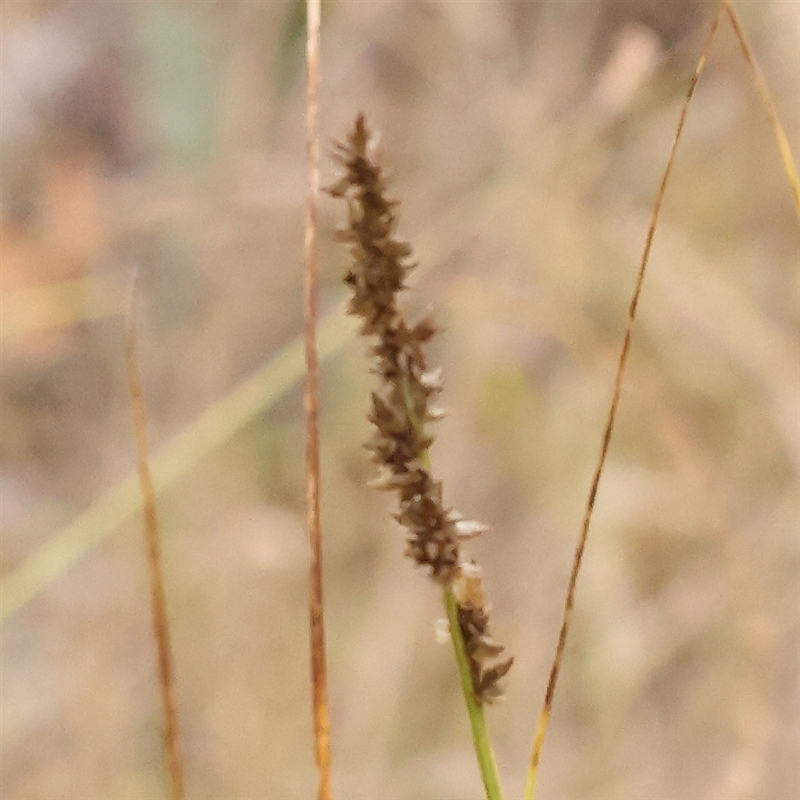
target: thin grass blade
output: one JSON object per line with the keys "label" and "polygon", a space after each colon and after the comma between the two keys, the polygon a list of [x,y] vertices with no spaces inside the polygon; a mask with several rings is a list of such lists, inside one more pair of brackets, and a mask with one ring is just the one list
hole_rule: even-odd
{"label": "thin grass blade", "polygon": [[[304,372],[304,350],[301,336],[297,336],[250,376],[200,414],[158,450],[151,462],[154,488],[157,496],[171,487],[194,468],[201,459],[213,453],[302,379]],[[89,507],[56,532],[0,581],[0,626],[91,550],[132,517],[139,507],[138,477],[133,471],[97,498]],[[421,235],[431,264],[437,264],[473,228],[489,202],[490,193],[485,191],[465,195],[452,204],[445,213],[432,220]],[[317,329],[317,353],[320,364],[338,353],[355,337],[356,324],[345,314],[343,301],[338,303],[324,316]],[[422,264],[417,271],[421,274],[427,270]]]}
{"label": "thin grass blade", "polygon": [[587,541],[597,494],[609,447],[619,404],[623,379],[639,300],[666,189],[692,97],[701,74],[723,10],[721,5],[712,24],[681,110],[676,130],[653,208],[642,255],[628,311],[627,323],[614,380],[613,392],[596,467],[591,482],[567,587],[560,631],[551,666],[547,687],[534,738],[523,798],[529,800],[534,798],[542,749],[545,740],[551,714],[553,701],[573,612],[578,578]]}
{"label": "thin grass blade", "polygon": [[183,770],[174,682],[174,670],[167,610],[163,564],[157,515],[155,492],[149,466],[149,450],[146,428],[146,417],[137,342],[137,320],[136,287],[134,282],[127,321],[126,340],[126,365],[141,494],[149,579],[153,633],[157,649],[159,684],[164,726],[164,755],[170,782],[172,800],[184,800]]}
{"label": "thin grass blade", "polygon": [[731,1],[724,0],[724,8],[731,23],[745,59],[753,73],[753,81],[764,105],[770,123],[772,127],[787,178],[793,196],[796,214],[800,220],[800,181],[794,159],[783,127],[779,120],[775,106],[763,75]]}

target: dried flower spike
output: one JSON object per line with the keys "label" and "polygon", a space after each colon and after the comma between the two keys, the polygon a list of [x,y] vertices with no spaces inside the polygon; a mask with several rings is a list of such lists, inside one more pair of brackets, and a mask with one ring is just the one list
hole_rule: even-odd
{"label": "dried flower spike", "polygon": [[485,602],[481,583],[482,573],[480,566],[475,561],[463,562],[460,571],[453,585],[453,592],[459,606],[459,623],[463,633],[476,693],[484,702],[490,702],[502,696],[504,689],[501,679],[507,674],[513,663],[513,657],[500,658],[505,648],[491,637],[489,630],[489,608]]}
{"label": "dried flower spike", "polygon": [[475,696],[489,702],[502,694],[502,680],[513,660],[497,661],[502,649],[489,636],[487,611],[480,588],[480,571],[475,563],[462,561],[460,542],[484,532],[485,527],[460,515],[443,504],[441,483],[431,475],[428,451],[433,439],[424,426],[443,417],[443,412],[431,403],[442,388],[441,370],[429,368],[424,347],[437,331],[430,316],[410,325],[398,301],[399,292],[404,289],[406,276],[415,266],[409,244],[395,236],[397,202],[387,199],[385,182],[363,114],[358,117],[344,144],[336,144],[335,159],[344,167],[345,173],[327,192],[347,200],[349,224],[337,232],[338,239],[346,244],[353,260],[344,282],[353,290],[347,312],[362,319],[360,334],[378,339],[370,350],[377,360],[378,388],[372,392],[369,419],[375,430],[366,446],[381,471],[372,486],[397,492],[400,505],[395,517],[408,531],[406,554],[424,568],[435,582],[450,590],[462,587],[466,592],[459,602],[459,620],[469,661]]}

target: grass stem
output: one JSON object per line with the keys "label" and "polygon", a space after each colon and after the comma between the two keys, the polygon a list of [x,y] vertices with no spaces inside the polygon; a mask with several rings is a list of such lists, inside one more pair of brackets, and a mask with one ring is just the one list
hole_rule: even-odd
{"label": "grass stem", "polygon": [[487,800],[502,800],[502,792],[497,768],[487,729],[483,707],[476,697],[464,640],[459,623],[458,604],[451,589],[447,588],[443,592],[443,604],[446,611],[451,639],[458,669],[461,687],[463,693],[471,727],[476,758],[485,790]]}
{"label": "grass stem", "polygon": [[628,357],[639,300],[666,189],[692,97],[704,66],[725,5],[723,0],[714,19],[691,81],[681,110],[667,161],[656,196],[636,279],[629,306],[627,323],[615,374],[612,397],[604,430],[599,454],[586,502],[580,532],[574,553],[565,599],[559,635],[552,662],[546,690],[535,733],[526,781],[523,800],[533,800],[535,791],[541,754],[551,715],[553,701],[574,609],[576,589],[589,532],[599,485],[606,461],[620,400],[623,378]]}
{"label": "grass stem", "polygon": [[740,45],[743,55],[753,74],[753,82],[760,96],[765,109],[776,140],[779,152],[794,201],[795,212],[800,220],[800,181],[785,131],[780,121],[773,101],[764,77],[740,23],[736,12],[730,0],[724,0],[723,5]]}
{"label": "grass stem", "polygon": [[[446,586],[442,594],[442,600],[448,622],[449,631],[459,675],[460,684],[470,723],[477,763],[486,794],[486,800],[502,800],[503,796],[496,763],[486,723],[483,707],[476,695],[464,638],[459,619],[459,606],[451,588]],[[415,414],[407,382],[403,379],[402,386],[408,416],[416,427],[421,428],[422,424]],[[426,449],[421,456],[426,470],[431,471],[430,451]]]}
{"label": "grass stem", "polygon": [[146,416],[138,353],[136,326],[137,321],[136,284],[134,279],[126,328],[126,364],[142,503],[150,590],[152,627],[158,658],[158,672],[163,718],[164,757],[170,782],[172,800],[184,800],[183,762],[181,752],[169,622],[166,606],[166,596],[159,528],[156,509],[156,496],[150,466],[150,457],[146,429]]}
{"label": "grass stem", "polygon": [[318,380],[319,360],[317,348],[319,264],[317,245],[319,188],[319,68],[320,0],[307,0],[306,9],[307,34],[306,51],[307,75],[306,110],[307,190],[304,251],[304,333],[306,376],[304,399],[305,421],[307,526],[309,550],[309,619],[314,741],[318,777],[317,800],[331,800],[330,728],[328,712],[323,593],[322,548],[320,518],[319,487],[320,480]]}

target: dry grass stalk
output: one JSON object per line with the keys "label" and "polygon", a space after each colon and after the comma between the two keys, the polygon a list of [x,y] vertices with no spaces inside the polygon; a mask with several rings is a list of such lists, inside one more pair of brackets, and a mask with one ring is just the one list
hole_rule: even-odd
{"label": "dry grass stalk", "polygon": [[347,312],[362,319],[360,334],[378,338],[371,352],[376,356],[380,387],[372,393],[372,406],[369,416],[375,430],[367,446],[382,471],[372,486],[397,492],[400,507],[395,517],[408,531],[406,554],[427,571],[434,582],[452,591],[458,602],[458,617],[467,652],[475,695],[482,702],[490,702],[504,693],[502,679],[511,667],[512,658],[500,658],[504,648],[491,638],[487,607],[483,599],[479,566],[461,556],[461,542],[485,531],[485,526],[463,518],[454,509],[444,506],[442,484],[432,476],[428,451],[433,439],[424,426],[443,417],[443,411],[431,403],[442,387],[441,369],[429,369],[424,347],[437,331],[429,315],[411,325],[397,299],[413,266],[410,245],[394,236],[396,202],[385,198],[385,184],[366,123],[362,114],[335,157],[345,167],[345,174],[328,192],[348,200],[349,224],[338,232],[339,239],[348,245],[353,261],[345,280],[353,292]]}
{"label": "dry grass stalk", "polygon": [[776,139],[779,151],[793,196],[796,213],[800,219],[800,180],[786,135],[778,116],[768,88],[760,68],[742,28],[735,10],[730,0],[724,0],[723,5],[733,27],[736,36],[738,40],[745,60],[752,70],[754,84],[762,100]]}
{"label": "dry grass stalk", "polygon": [[319,140],[318,119],[320,11],[320,0],[308,0],[306,5],[307,21],[306,59],[307,65],[306,122],[307,175],[308,187],[306,207],[304,249],[304,333],[306,376],[304,399],[305,416],[307,525],[309,549],[309,616],[315,750],[318,777],[317,800],[331,800],[330,753],[330,729],[327,702],[327,685],[322,574],[322,552],[319,499],[319,435],[317,334],[319,267],[317,248],[319,182]]}
{"label": "dry grass stalk", "polygon": [[606,460],[619,404],[624,373],[628,357],[638,304],[666,189],[673,165],[678,143],[684,128],[690,102],[703,69],[724,8],[724,1],[714,18],[684,100],[667,161],[657,193],[628,311],[627,322],[614,380],[612,397],[603,434],[599,456],[593,475],[582,519],[581,530],[575,550],[567,588],[559,635],[551,667],[544,699],[537,726],[526,781],[524,800],[533,800],[542,748],[545,740],[574,606],[576,589],[600,481]]}
{"label": "dry grass stalk", "polygon": [[166,767],[170,779],[172,800],[182,800],[184,796],[183,771],[174,683],[174,673],[165,593],[159,529],[156,511],[155,492],[149,466],[149,450],[146,431],[146,419],[137,345],[135,287],[134,283],[127,322],[126,339],[126,365],[135,440],[137,449],[137,462],[143,511],[150,591],[153,632],[158,654],[159,685],[164,719],[164,743]]}

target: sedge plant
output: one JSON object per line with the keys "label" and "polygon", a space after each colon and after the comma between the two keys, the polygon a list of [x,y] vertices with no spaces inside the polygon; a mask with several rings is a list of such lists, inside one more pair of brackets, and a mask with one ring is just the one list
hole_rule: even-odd
{"label": "sedge plant", "polygon": [[438,330],[430,315],[412,323],[398,299],[415,264],[410,245],[395,235],[397,202],[387,198],[385,180],[364,115],[358,117],[344,144],[338,144],[336,156],[345,173],[328,191],[332,195],[347,200],[348,224],[338,231],[338,238],[347,245],[352,261],[344,281],[352,292],[347,312],[361,319],[360,334],[371,339],[378,384],[371,394],[369,417],[374,432],[366,446],[380,471],[372,486],[396,493],[399,505],[394,517],[405,528],[407,539],[406,553],[440,589],[471,728],[476,757],[488,800],[499,800],[502,796],[496,765],[487,732],[483,706],[504,695],[504,679],[514,661],[491,635],[488,607],[483,596],[480,566],[462,553],[463,542],[486,531],[485,525],[465,518],[444,502],[442,483],[433,476],[430,453],[433,438],[427,427],[445,414],[433,401],[442,389],[442,371],[429,366],[425,349]]}

